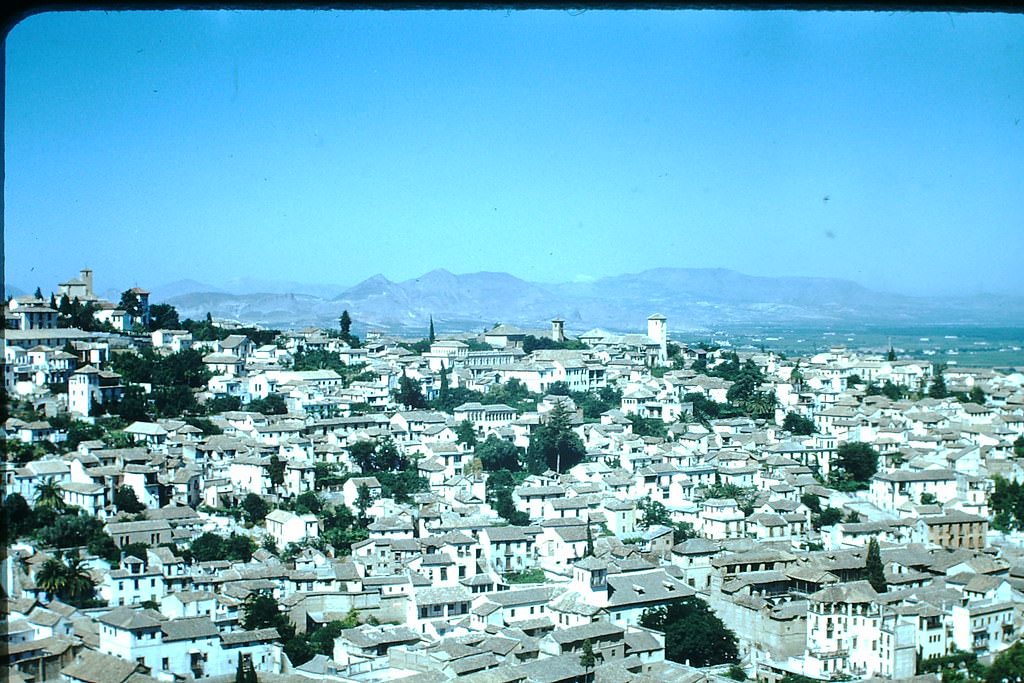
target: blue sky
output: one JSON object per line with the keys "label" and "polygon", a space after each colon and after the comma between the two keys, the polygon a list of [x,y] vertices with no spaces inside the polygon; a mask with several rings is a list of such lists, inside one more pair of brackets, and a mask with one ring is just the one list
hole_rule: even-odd
{"label": "blue sky", "polygon": [[543,283],[583,279],[663,267],[724,267],[755,275],[809,275],[852,279],[874,289],[907,293],[1024,293],[1024,16],[1003,14],[761,11],[167,11],[42,13],[13,27],[6,42],[5,201],[5,268],[9,285],[48,291],[86,265],[94,269],[97,287],[158,286],[184,277],[217,284],[238,276],[352,285],[378,272],[400,281],[439,267],[460,273],[494,269]]}

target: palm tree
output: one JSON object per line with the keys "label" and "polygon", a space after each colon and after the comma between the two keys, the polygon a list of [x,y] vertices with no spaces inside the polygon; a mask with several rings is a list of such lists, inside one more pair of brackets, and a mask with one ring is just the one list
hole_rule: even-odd
{"label": "palm tree", "polygon": [[68,577],[65,565],[56,559],[52,558],[44,563],[36,573],[35,580],[37,587],[47,592],[51,599],[64,593],[67,589],[67,585]]}
{"label": "palm tree", "polygon": [[65,590],[62,596],[72,603],[76,603],[92,598],[95,590],[94,584],[88,571],[80,557],[68,557],[64,568],[65,574]]}
{"label": "palm tree", "polygon": [[790,375],[790,381],[794,386],[794,388],[798,391],[802,390],[803,386],[804,378],[803,374],[800,369],[800,363],[797,361]]}
{"label": "palm tree", "polygon": [[56,484],[52,478],[47,478],[37,487],[34,507],[39,508],[48,508],[52,509],[56,512],[61,512],[65,510],[66,506],[62,496],[62,492],[58,484]]}
{"label": "palm tree", "polygon": [[756,392],[742,402],[742,408],[748,412],[753,417],[764,417],[772,414],[777,404],[777,399],[774,392]]}

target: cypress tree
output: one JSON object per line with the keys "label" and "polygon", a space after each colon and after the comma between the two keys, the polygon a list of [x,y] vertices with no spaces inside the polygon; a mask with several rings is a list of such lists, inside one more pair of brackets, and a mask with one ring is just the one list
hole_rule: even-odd
{"label": "cypress tree", "polygon": [[584,640],[582,647],[579,663],[587,672],[589,674],[596,664],[596,658],[591,640],[589,638]]}
{"label": "cypress tree", "polygon": [[351,330],[352,320],[346,308],[342,313],[339,319],[339,325],[341,337],[346,343],[350,343],[351,337]]}
{"label": "cypress tree", "polygon": [[450,408],[447,404],[450,394],[450,389],[447,366],[443,362],[440,371],[440,384],[438,396],[438,400],[443,410],[449,410]]}
{"label": "cypress tree", "polygon": [[433,321],[432,316],[430,316],[429,333],[429,341],[432,345],[435,340],[435,330]]}
{"label": "cypress tree", "polygon": [[883,593],[887,591],[887,586],[884,575],[884,566],[881,559],[880,552],[880,548],[876,538],[872,538],[869,542],[867,552],[865,568],[868,581],[877,593]]}

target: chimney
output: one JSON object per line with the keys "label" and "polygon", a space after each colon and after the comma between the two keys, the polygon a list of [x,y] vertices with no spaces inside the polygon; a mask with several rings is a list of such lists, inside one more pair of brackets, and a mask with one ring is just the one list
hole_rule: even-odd
{"label": "chimney", "polygon": [[86,290],[88,294],[93,294],[93,272],[90,268],[85,268],[80,271],[80,278],[86,285]]}

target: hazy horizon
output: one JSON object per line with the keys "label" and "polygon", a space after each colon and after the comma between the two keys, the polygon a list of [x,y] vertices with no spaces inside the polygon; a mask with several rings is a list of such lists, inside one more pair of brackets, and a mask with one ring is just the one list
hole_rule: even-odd
{"label": "hazy horizon", "polygon": [[397,283],[441,267],[458,274],[495,270],[540,283],[582,281],[664,267],[723,268],[754,276],[835,277],[878,291],[910,295],[1024,294],[1024,56],[1024,15],[995,13],[678,10],[545,11],[143,10],[39,13],[14,26],[6,40],[5,155],[5,273],[8,286],[45,291],[91,267],[99,290],[159,286],[190,278],[216,286],[240,277],[352,286],[378,273]]}
{"label": "hazy horizon", "polygon": [[[445,268],[431,268],[416,276],[405,278],[394,278],[385,273],[375,273],[354,282],[338,281],[334,282],[305,280],[292,277],[257,277],[245,275],[219,280],[208,278],[185,277],[165,282],[153,282],[139,278],[111,281],[101,272],[93,272],[94,290],[97,294],[121,292],[132,287],[141,287],[151,290],[158,290],[188,282],[194,282],[214,288],[210,290],[189,290],[198,293],[217,290],[229,293],[233,290],[243,290],[247,293],[271,293],[270,289],[287,293],[280,285],[291,283],[307,289],[336,289],[340,292],[357,286],[373,278],[381,276],[396,284],[415,280],[436,270],[445,270],[457,276],[485,273],[507,274],[527,282],[542,285],[559,285],[590,282],[604,278],[633,275],[644,271],[615,273],[583,279],[540,281],[521,277],[514,272],[498,271],[467,270],[460,272]],[[939,299],[955,296],[955,294],[927,293],[914,293],[878,289],[868,284],[847,278],[831,278],[827,276],[793,274],[765,275],[744,272],[722,267],[698,267],[691,270],[725,270],[752,277],[828,279],[851,282],[875,293]],[[40,283],[29,287],[17,282],[6,281],[5,287],[18,289],[30,294],[39,286],[47,297],[51,291],[56,292],[58,283],[79,277],[81,269],[77,269],[49,285]],[[988,292],[968,292],[964,296],[983,294],[998,296],[1024,296],[1012,293]],[[251,287],[252,283],[265,283],[275,286],[264,291]],[[653,269],[675,268],[671,266],[661,266]],[[296,290],[289,293],[302,293]]]}

